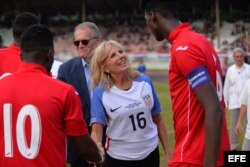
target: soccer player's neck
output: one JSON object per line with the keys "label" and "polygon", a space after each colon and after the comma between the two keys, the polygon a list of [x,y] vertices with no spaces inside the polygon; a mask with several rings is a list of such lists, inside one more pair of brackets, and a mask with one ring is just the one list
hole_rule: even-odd
{"label": "soccer player's neck", "polygon": [[166,38],[169,37],[170,33],[178,26],[183,23],[179,20],[177,19],[170,19],[168,20],[163,22],[163,29],[165,33],[165,36]]}

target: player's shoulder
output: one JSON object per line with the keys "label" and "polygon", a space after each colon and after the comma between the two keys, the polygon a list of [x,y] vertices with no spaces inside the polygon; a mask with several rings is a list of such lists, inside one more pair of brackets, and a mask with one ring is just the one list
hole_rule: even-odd
{"label": "player's shoulder", "polygon": [[0,78],[0,84],[4,84],[9,82],[13,82],[11,81],[12,79],[12,77],[9,77],[13,75],[10,73],[5,73],[1,75]]}
{"label": "player's shoulder", "polygon": [[1,48],[0,51],[0,56],[3,56],[7,54],[7,52],[8,54],[10,50],[7,46],[7,48]]}
{"label": "player's shoulder", "polygon": [[210,44],[207,38],[201,34],[198,33],[193,31],[186,31],[186,32],[181,34],[179,38],[178,38],[174,44],[174,51],[187,51],[192,49],[199,48],[199,46],[204,45]]}
{"label": "player's shoulder", "polygon": [[49,76],[45,76],[48,84],[50,84],[53,89],[56,89],[62,91],[70,91],[75,90],[70,84],[63,82],[55,78],[53,78]]}

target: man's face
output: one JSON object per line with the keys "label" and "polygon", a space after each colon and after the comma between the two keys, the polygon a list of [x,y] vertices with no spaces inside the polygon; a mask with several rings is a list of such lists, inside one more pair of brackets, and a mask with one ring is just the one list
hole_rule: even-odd
{"label": "man's face", "polygon": [[87,27],[83,29],[77,29],[74,33],[74,44],[76,48],[78,54],[80,58],[86,59],[88,58],[91,52],[95,47],[97,43],[97,38],[93,36],[91,30]]}
{"label": "man's face", "polygon": [[234,57],[234,61],[237,66],[242,66],[244,63],[244,57],[241,52],[237,51],[234,53],[233,59]]}
{"label": "man's face", "polygon": [[161,41],[165,39],[166,37],[165,38],[164,34],[159,25],[158,20],[159,19],[155,12],[148,12],[150,13],[145,12],[145,17],[146,23],[149,28],[151,32],[154,36],[157,41]]}

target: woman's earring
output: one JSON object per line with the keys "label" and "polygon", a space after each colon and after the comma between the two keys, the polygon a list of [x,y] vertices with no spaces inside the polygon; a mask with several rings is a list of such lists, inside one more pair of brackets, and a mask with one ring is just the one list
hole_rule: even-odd
{"label": "woman's earring", "polygon": [[108,86],[110,89],[111,85],[111,78],[110,73],[107,73]]}

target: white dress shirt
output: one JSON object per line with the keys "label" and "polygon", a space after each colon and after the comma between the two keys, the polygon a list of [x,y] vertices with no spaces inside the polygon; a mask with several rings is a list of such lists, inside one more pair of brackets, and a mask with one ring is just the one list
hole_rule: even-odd
{"label": "white dress shirt", "polygon": [[58,72],[58,70],[60,66],[60,65],[63,63],[57,60],[54,60],[53,64],[51,68],[51,73],[53,78],[57,78]]}
{"label": "white dress shirt", "polygon": [[244,63],[242,67],[240,68],[239,68],[235,65],[230,66],[228,69],[225,80],[224,87],[224,97],[225,103],[227,108],[231,110],[231,109],[235,109],[240,108],[240,103],[239,98],[245,84],[248,78],[250,78],[250,67],[249,65]]}

